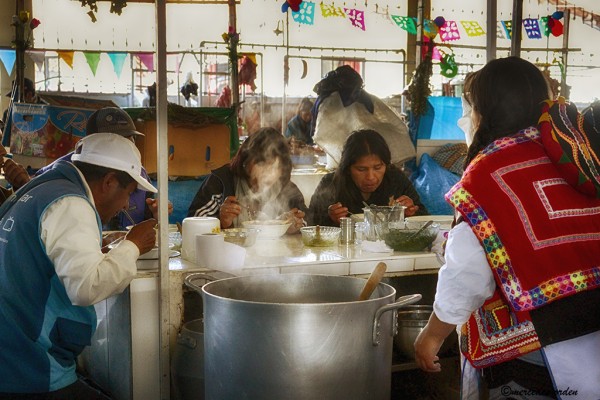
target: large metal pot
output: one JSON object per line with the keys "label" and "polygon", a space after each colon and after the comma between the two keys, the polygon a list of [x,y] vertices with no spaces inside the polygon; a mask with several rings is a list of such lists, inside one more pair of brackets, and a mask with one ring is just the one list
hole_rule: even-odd
{"label": "large metal pot", "polygon": [[208,400],[277,400],[281,399],[384,400],[390,399],[392,344],[395,327],[395,313],[398,308],[418,301],[422,295],[405,296],[395,301],[395,288],[381,282],[367,301],[357,301],[366,280],[358,278],[334,276],[294,274],[237,277],[215,281],[200,287],[193,282],[198,278],[205,282],[205,274],[192,274],[185,279],[187,285],[201,292],[203,296],[205,332],[205,393]]}

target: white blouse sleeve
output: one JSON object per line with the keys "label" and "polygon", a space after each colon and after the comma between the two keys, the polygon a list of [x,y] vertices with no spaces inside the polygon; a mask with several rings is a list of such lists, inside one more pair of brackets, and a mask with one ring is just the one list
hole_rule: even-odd
{"label": "white blouse sleeve", "polygon": [[124,290],[137,273],[136,261],[140,251],[133,242],[124,240],[117,246],[106,254],[102,253],[95,210],[85,199],[74,196],[69,196],[61,199],[52,204],[44,213],[41,220],[41,239],[45,246],[47,255],[54,264],[56,273],[63,284],[70,299],[74,305],[85,306],[94,304]]}
{"label": "white blouse sleeve", "polygon": [[466,322],[473,311],[480,307],[486,299],[492,296],[496,286],[492,272],[487,262],[485,253],[478,240],[467,223],[461,222],[449,232],[445,255],[445,265],[439,270],[434,306],[434,311],[440,320],[447,323],[460,326]]}

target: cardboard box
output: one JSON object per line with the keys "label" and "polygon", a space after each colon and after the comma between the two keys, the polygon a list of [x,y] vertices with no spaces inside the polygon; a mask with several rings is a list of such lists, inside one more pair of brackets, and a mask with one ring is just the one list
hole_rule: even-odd
{"label": "cardboard box", "polygon": [[[204,175],[230,161],[230,126],[224,124],[214,124],[199,128],[182,127],[168,124],[168,176],[183,176],[194,177]],[[142,156],[142,163],[149,174],[157,173],[157,136],[156,121],[136,121],[136,125],[139,131],[145,134],[145,138],[137,138],[136,143]]]}

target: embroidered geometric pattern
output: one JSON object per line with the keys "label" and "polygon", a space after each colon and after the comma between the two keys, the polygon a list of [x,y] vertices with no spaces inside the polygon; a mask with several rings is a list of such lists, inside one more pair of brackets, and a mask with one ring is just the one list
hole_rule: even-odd
{"label": "embroidered geometric pattern", "polygon": [[507,298],[517,311],[528,310],[540,307],[550,301],[567,293],[578,292],[594,287],[600,287],[600,265],[584,271],[577,271],[571,275],[558,276],[544,282],[528,291],[523,289],[511,265],[510,257],[497,234],[493,224],[488,218],[484,210],[473,200],[471,195],[461,186],[459,181],[446,196],[452,205],[464,216],[482,245],[491,268],[500,281],[500,285]]}
{"label": "embroidered geometric pattern", "polygon": [[478,161],[484,157],[506,148],[511,147],[520,143],[532,141],[540,141],[540,134],[537,128],[532,126],[528,128],[519,131],[516,135],[504,137],[493,142],[484,148],[471,162],[465,171],[465,173],[474,168]]}
{"label": "embroidered geometric pattern", "polygon": [[475,368],[480,368],[490,366],[515,358],[541,348],[539,340],[533,324],[529,321],[518,322],[511,310],[500,299],[500,294],[496,291],[491,301],[478,310],[474,312],[468,322],[462,326],[460,344],[462,352],[467,355],[469,360]]}

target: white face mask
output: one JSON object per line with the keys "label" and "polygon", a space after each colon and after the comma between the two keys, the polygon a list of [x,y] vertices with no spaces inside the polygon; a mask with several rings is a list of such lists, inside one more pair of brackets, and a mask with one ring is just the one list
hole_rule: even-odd
{"label": "white face mask", "polygon": [[468,103],[463,95],[461,98],[462,107],[463,111],[463,115],[458,119],[457,124],[460,129],[464,132],[467,146],[470,146],[473,140],[474,132],[473,130],[471,114],[472,114],[472,109],[469,103]]}

